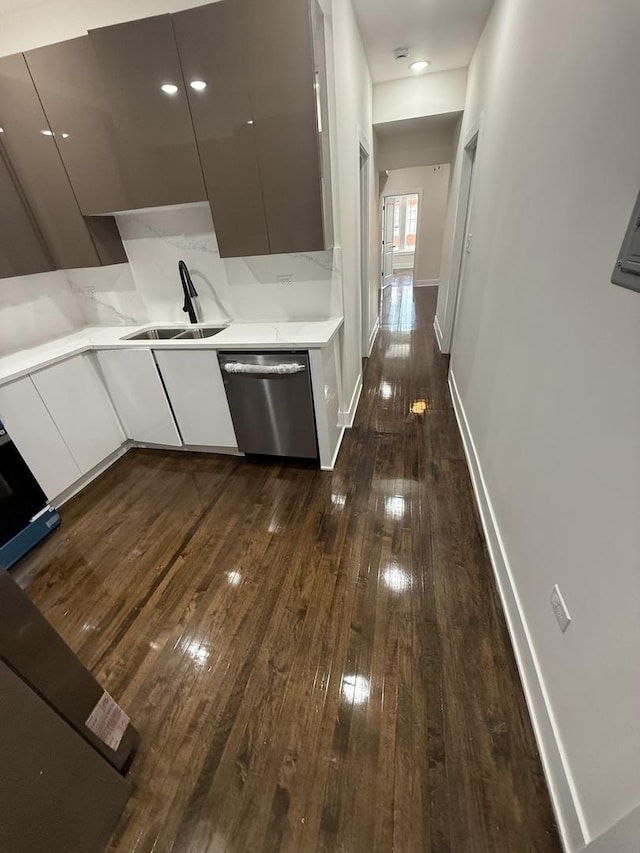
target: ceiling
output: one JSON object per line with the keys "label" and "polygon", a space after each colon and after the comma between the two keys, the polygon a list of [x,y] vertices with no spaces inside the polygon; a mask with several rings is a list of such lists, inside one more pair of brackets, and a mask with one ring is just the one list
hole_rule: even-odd
{"label": "ceiling", "polygon": [[[374,83],[415,75],[409,68],[409,62],[427,58],[431,63],[425,73],[463,67],[468,65],[494,0],[352,0],[372,77]],[[396,60],[393,55],[394,48],[410,47],[410,57],[404,60]]]}
{"label": "ceiling", "polygon": [[[373,81],[377,82],[415,75],[408,67],[410,62],[420,59],[428,59],[431,63],[425,73],[463,67],[468,65],[494,0],[352,0]],[[48,4],[49,0],[0,0],[0,13],[24,11]],[[393,49],[405,46],[410,47],[410,57],[405,60],[394,60]]]}

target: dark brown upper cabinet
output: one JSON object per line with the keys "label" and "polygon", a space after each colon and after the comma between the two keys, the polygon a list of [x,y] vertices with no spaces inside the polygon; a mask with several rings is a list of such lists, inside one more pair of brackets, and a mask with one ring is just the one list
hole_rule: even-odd
{"label": "dark brown upper cabinet", "polygon": [[247,46],[242,2],[223,1],[174,14],[172,18],[186,85],[209,200],[221,257],[265,255],[270,252],[250,94],[251,77],[247,72],[246,58]]}
{"label": "dark brown upper cabinet", "polygon": [[[97,223],[83,218],[61,159],[56,142],[64,145],[65,139],[56,140],[49,126],[23,56],[19,54],[0,58],[0,125],[3,129],[2,141],[6,154],[38,226],[55,267],[61,269],[98,266],[102,264],[125,262],[126,258],[115,222],[111,217]],[[98,229],[101,240],[96,241],[94,233]]]}
{"label": "dark brown upper cabinet", "polygon": [[[332,239],[323,203],[328,203],[322,184],[329,185],[318,123],[318,92],[324,93],[324,65],[315,59],[311,1],[305,0],[221,0],[217,3],[177,13],[172,16],[221,256],[309,251],[326,248]],[[207,88],[193,88],[191,83],[205,82]]]}
{"label": "dark brown upper cabinet", "polygon": [[[245,19],[248,41],[243,52],[250,57],[252,72],[251,101],[271,253],[306,251],[325,248],[320,153],[317,118],[317,106],[314,87],[316,66],[314,57],[310,3],[306,0],[269,0],[266,10],[263,0],[241,0],[249,10]],[[224,0],[235,5],[238,0]]]}
{"label": "dark brown upper cabinet", "polygon": [[87,36],[30,51],[25,56],[50,125],[59,140],[61,154],[83,214],[95,214],[207,200],[170,16],[164,15],[90,31]]}
{"label": "dark brown upper cabinet", "polygon": [[34,219],[17,183],[3,147],[0,142],[0,278],[25,275],[49,271],[54,268]]}

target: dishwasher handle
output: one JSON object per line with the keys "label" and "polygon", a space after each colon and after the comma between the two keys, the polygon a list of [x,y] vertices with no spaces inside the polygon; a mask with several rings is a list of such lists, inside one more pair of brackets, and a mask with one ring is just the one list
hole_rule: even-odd
{"label": "dishwasher handle", "polygon": [[223,369],[226,373],[231,374],[286,375],[299,373],[306,370],[306,366],[304,363],[294,362],[265,365],[246,363],[234,361],[224,363]]}

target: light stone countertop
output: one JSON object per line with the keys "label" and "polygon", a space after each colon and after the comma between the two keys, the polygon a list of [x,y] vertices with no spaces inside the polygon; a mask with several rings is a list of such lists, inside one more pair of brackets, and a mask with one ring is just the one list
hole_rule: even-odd
{"label": "light stone countertop", "polygon": [[193,340],[146,340],[140,341],[122,340],[123,336],[151,328],[173,327],[178,324],[165,323],[110,327],[102,326],[90,327],[51,341],[0,358],[0,383],[8,382],[74,355],[92,350],[126,348],[161,349],[267,350],[306,349],[322,348],[328,345],[343,323],[343,318],[337,317],[319,321],[298,322],[290,321],[250,323],[232,323],[221,332],[213,337]]}

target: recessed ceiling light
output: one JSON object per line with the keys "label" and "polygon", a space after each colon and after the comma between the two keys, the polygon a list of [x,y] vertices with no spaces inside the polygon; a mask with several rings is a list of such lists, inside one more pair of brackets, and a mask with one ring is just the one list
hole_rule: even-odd
{"label": "recessed ceiling light", "polygon": [[69,133],[64,132],[61,134],[63,139],[65,139],[69,138]]}
{"label": "recessed ceiling light", "polygon": [[203,91],[207,86],[206,82],[201,80],[194,80],[190,82],[191,88],[197,91]]}
{"label": "recessed ceiling light", "polygon": [[2,127],[0,127],[0,133],[4,133],[4,128]]}
{"label": "recessed ceiling light", "polygon": [[429,66],[430,62],[425,60],[416,61],[411,63],[409,67],[413,71],[418,72],[423,70]]}
{"label": "recessed ceiling light", "polygon": [[249,125],[253,125],[254,123],[253,119],[249,119],[251,120],[247,120],[247,124]]}
{"label": "recessed ceiling light", "polygon": [[50,129],[46,129],[41,131],[41,134],[47,136],[52,136],[54,135],[52,131]]}
{"label": "recessed ceiling light", "polygon": [[172,83],[166,83],[161,86],[161,90],[165,93],[169,95],[175,95],[178,91],[178,86]]}

